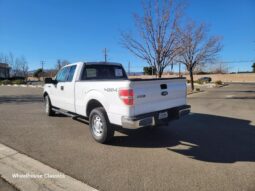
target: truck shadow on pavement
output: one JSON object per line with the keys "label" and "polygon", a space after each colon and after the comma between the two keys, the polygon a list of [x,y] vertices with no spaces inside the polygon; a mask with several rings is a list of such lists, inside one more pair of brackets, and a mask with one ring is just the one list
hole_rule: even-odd
{"label": "truck shadow on pavement", "polygon": [[116,146],[128,147],[157,148],[165,147],[168,151],[173,152],[190,157],[191,158],[203,161],[223,163],[231,163],[241,161],[246,161],[255,162],[255,126],[251,125],[249,120],[238,119],[221,116],[210,115],[206,114],[195,113],[177,121],[172,121],[168,127],[159,127],[154,129],[150,128],[143,128],[135,130],[119,130],[127,136],[115,136],[110,144]]}
{"label": "truck shadow on pavement", "polygon": [[42,96],[34,95],[23,95],[15,96],[11,95],[9,96],[0,96],[0,104],[7,104],[5,103],[12,104],[17,104],[30,103],[34,103],[43,102],[43,98]]}

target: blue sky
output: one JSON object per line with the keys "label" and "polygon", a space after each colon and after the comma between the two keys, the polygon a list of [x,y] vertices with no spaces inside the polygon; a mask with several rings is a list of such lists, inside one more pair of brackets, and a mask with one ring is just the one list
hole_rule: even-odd
{"label": "blue sky", "polygon": [[[147,64],[143,61],[138,59],[120,45],[120,32],[127,30],[134,31],[134,27],[132,14],[135,12],[142,12],[141,4],[139,0],[0,0],[0,53],[7,53],[11,52],[16,56],[24,55],[28,61],[30,70],[39,68],[41,59],[46,62],[45,68],[53,68],[57,59],[66,59],[72,62],[81,61],[98,61],[103,60],[103,48],[109,49],[109,57],[110,61],[121,62],[126,67],[128,62],[131,61],[131,71],[142,71],[142,66]],[[210,28],[210,34],[222,36],[224,48],[220,54],[220,59],[224,61],[255,60],[255,0],[187,0],[188,6],[186,12],[187,17],[199,22],[205,22],[209,24]],[[251,70],[251,62],[245,63],[229,63],[230,71],[245,70]]]}

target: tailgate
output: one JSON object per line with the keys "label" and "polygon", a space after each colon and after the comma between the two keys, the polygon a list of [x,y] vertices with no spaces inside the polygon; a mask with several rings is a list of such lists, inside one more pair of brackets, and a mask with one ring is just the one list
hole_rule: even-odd
{"label": "tailgate", "polygon": [[186,78],[175,78],[173,79],[148,80],[142,81],[144,80],[138,81],[134,81],[130,84],[134,91],[134,116],[147,113],[158,111],[187,104],[186,103]]}

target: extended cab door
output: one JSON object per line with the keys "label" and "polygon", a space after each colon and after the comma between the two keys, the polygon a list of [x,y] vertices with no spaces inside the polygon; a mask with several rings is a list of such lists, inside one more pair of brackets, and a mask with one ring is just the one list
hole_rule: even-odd
{"label": "extended cab door", "polygon": [[76,69],[76,65],[73,65],[62,68],[61,70],[60,70],[56,78],[57,82],[54,88],[53,89],[53,100],[54,106],[68,111],[75,112],[75,105],[74,100],[75,94],[74,96],[75,81],[74,76]]}

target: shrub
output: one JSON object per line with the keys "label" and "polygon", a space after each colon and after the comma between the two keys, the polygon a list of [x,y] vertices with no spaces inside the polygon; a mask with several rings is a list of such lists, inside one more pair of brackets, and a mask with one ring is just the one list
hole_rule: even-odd
{"label": "shrub", "polygon": [[200,80],[196,80],[195,83],[202,84],[204,83]]}
{"label": "shrub", "polygon": [[8,85],[13,83],[9,80],[3,80],[2,83],[4,85]]}
{"label": "shrub", "polygon": [[14,80],[13,79],[12,84],[18,84],[16,85],[25,84],[25,81],[20,79],[16,80]]}
{"label": "shrub", "polygon": [[195,90],[199,92],[200,90],[200,88],[196,88]]}
{"label": "shrub", "polygon": [[200,71],[199,71],[195,74],[199,75],[210,74],[208,72]]}
{"label": "shrub", "polygon": [[222,85],[223,84],[221,80],[218,80],[214,82],[216,83],[214,84],[218,85]]}
{"label": "shrub", "polygon": [[186,80],[188,84],[189,83],[192,82],[190,80]]}
{"label": "shrub", "polygon": [[156,74],[156,68],[154,67],[144,67],[143,69],[144,71],[144,75],[151,75]]}

